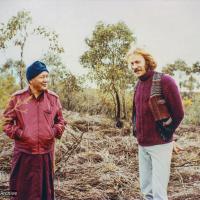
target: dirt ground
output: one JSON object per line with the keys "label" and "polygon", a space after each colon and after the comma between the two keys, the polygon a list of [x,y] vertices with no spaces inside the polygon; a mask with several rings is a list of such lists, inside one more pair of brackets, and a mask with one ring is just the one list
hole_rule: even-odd
{"label": "dirt ground", "polygon": [[[77,113],[65,112],[65,117],[68,121],[68,125],[62,139],[56,142],[55,178],[55,191],[57,200],[137,200],[142,199],[139,188],[138,171],[137,143],[130,130],[130,125],[125,123],[125,127],[121,130],[114,128],[114,122],[102,116],[97,116],[81,115]],[[177,143],[185,150],[177,155],[174,153],[173,155],[170,181],[168,190],[169,200],[200,200],[200,127],[194,126],[182,125],[176,132],[178,138]],[[13,144],[4,134],[0,134],[0,190],[8,189],[8,182]],[[0,200],[7,199],[0,196]]]}

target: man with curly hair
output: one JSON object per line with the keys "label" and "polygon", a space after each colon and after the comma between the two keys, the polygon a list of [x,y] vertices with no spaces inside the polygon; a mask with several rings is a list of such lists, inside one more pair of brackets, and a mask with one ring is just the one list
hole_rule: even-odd
{"label": "man with curly hair", "polygon": [[[139,167],[140,185],[141,191],[145,200],[168,200],[167,192],[167,188],[169,180],[173,145],[173,134],[182,120],[184,115],[182,102],[179,90],[173,78],[168,75],[154,71],[158,64],[149,53],[142,49],[130,50],[127,56],[127,60],[131,67],[135,76],[139,79],[135,87],[133,102],[133,115],[132,119],[133,123],[133,132],[137,139],[139,148]],[[177,146],[174,147],[177,151]]]}

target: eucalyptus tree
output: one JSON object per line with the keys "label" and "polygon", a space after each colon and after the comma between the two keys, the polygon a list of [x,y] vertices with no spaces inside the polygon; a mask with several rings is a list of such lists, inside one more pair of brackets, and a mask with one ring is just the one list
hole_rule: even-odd
{"label": "eucalyptus tree", "polygon": [[25,64],[24,60],[25,46],[27,42],[29,37],[32,35],[39,35],[43,38],[47,39],[49,44],[49,48],[48,46],[49,51],[52,51],[59,54],[64,52],[64,51],[63,47],[59,44],[58,39],[58,33],[57,35],[55,31],[50,31],[46,28],[42,26],[32,26],[32,20],[31,13],[27,11],[20,11],[15,15],[17,16],[12,16],[8,21],[7,23],[1,23],[0,28],[0,49],[4,49],[5,51],[8,47],[12,46],[19,47],[20,54],[20,58],[17,60],[9,59],[4,66],[8,69],[13,68],[16,73],[18,78],[19,78],[21,90],[25,85]]}
{"label": "eucalyptus tree", "polygon": [[124,59],[127,52],[130,47],[131,43],[135,42],[136,39],[133,34],[125,23],[121,22],[114,24],[104,24],[103,22],[99,22],[96,26],[90,38],[86,38],[85,42],[88,48],[81,57],[80,61],[83,66],[84,67],[89,69],[89,73],[88,76],[91,80],[96,82],[97,86],[105,93],[109,93],[113,98],[113,102],[115,106],[115,116],[117,121],[119,121],[121,117],[121,94],[125,93],[121,92],[126,90],[130,84],[133,84],[133,77],[130,75],[132,74],[128,68],[127,62]]}

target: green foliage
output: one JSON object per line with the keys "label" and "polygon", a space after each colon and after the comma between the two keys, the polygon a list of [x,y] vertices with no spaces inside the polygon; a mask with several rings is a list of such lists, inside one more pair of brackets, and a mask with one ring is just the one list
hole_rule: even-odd
{"label": "green foliage", "polygon": [[21,82],[19,83],[24,87],[26,85],[25,72],[25,62],[24,64],[23,60],[18,60],[8,59],[2,66],[0,70],[2,72],[8,73],[12,75],[13,77],[17,77],[15,78],[17,82]]}
{"label": "green foliage", "polygon": [[0,109],[4,109],[7,103],[9,98],[10,98],[10,95],[18,89],[17,85],[16,84],[15,78],[11,75],[9,74],[5,74],[5,73],[0,75],[0,97],[1,95],[0,102]]}
{"label": "green foliage", "polygon": [[23,60],[24,48],[28,35],[28,28],[31,23],[32,23],[32,19],[30,13],[31,12],[23,11],[19,11],[16,16],[11,17],[7,24],[2,24],[1,28],[0,29],[0,48],[4,49],[8,47],[9,45],[7,44],[12,44],[15,46],[19,46],[21,51],[20,54],[20,59],[15,61],[11,64],[6,66],[12,67],[13,66],[17,71],[18,76],[20,79],[20,84],[21,88],[23,88],[25,84],[25,64]]}
{"label": "green foliage", "polygon": [[27,36],[27,26],[32,23],[32,18],[30,14],[30,12],[24,11],[19,11],[16,16],[11,17],[7,24],[1,23],[0,32],[0,49],[2,48],[4,49],[8,47],[8,43],[13,39],[16,46],[20,46],[23,44],[24,40]]}
{"label": "green foliage", "polygon": [[188,89],[191,94],[192,92],[195,88],[195,85],[197,81],[195,77],[193,75],[189,75],[187,80],[182,83],[183,86]]}
{"label": "green foliage", "polygon": [[173,76],[175,75],[175,72],[180,71],[184,72],[188,74],[190,73],[190,69],[187,65],[186,62],[180,59],[176,60],[173,64],[167,64],[164,68],[163,66],[162,72],[166,73]]}
{"label": "green foliage", "polygon": [[178,75],[179,79],[179,85],[181,89],[185,89],[191,93],[200,86],[198,83],[196,74],[200,73],[200,67],[199,62],[197,62],[191,67],[186,64],[185,61],[178,59],[180,60],[176,60],[173,64],[168,64],[167,66],[163,67],[162,71],[165,73],[170,74],[168,75],[174,76]]}
{"label": "green foliage", "polygon": [[63,107],[69,110],[74,110],[74,105],[73,100],[74,102],[74,97],[82,88],[81,86],[83,82],[84,81],[82,77],[78,77],[69,72],[66,67],[63,63],[61,58],[60,55],[51,52],[47,52],[42,60],[48,65],[50,72],[49,76],[50,80],[49,84],[50,88],[54,91],[59,95],[62,102]]}
{"label": "green foliage", "polygon": [[62,76],[64,77],[58,82],[57,86],[57,90],[56,90],[59,95],[61,100],[63,103],[63,107],[67,109],[68,110],[73,110],[75,105],[74,98],[82,89],[81,84],[82,86],[82,79],[83,78],[74,76],[71,72],[65,72]]}
{"label": "green foliage", "polygon": [[100,88],[105,89],[105,85],[110,85],[118,83],[119,85],[120,80],[125,74],[126,70],[128,70],[126,61],[124,59],[128,49],[130,48],[130,43],[136,39],[133,37],[131,32],[125,24],[121,22],[113,25],[106,25],[101,22],[99,22],[95,28],[92,35],[91,39],[85,39],[86,43],[89,48],[89,50],[84,53],[81,57],[80,61],[83,66],[90,69],[90,78],[96,81]]}
{"label": "green foliage", "polygon": [[[102,93],[99,89],[95,89],[87,88],[88,89],[83,89],[73,95],[73,100],[71,103],[70,111],[75,111],[81,113],[87,113],[91,115],[104,115],[111,118],[115,118],[115,105],[111,95],[104,93]],[[132,105],[132,93],[128,92],[126,96],[126,98],[127,119],[131,119]]]}
{"label": "green foliage", "polygon": [[70,110],[76,111],[82,113],[86,113],[95,115],[96,114],[100,114],[101,112],[101,108],[100,99],[98,94],[98,90],[94,89],[91,89],[87,88],[89,89],[84,89],[80,91],[75,94],[74,93],[73,100],[71,106],[72,109]]}
{"label": "green foliage", "polygon": [[25,71],[24,52],[24,48],[26,43],[29,36],[35,34],[42,36],[44,38],[48,39],[49,43],[49,51],[53,52],[57,54],[63,53],[64,51],[63,47],[59,44],[58,39],[58,33],[57,35],[55,31],[49,31],[44,27],[40,26],[34,27],[31,26],[32,22],[32,18],[30,12],[24,11],[19,11],[16,16],[11,17],[9,21],[6,24],[2,23],[0,29],[0,49],[4,49],[8,47],[9,45],[7,44],[9,44],[20,47],[20,59],[16,60],[11,63],[6,63],[6,69],[11,68],[12,68],[17,71],[17,74],[19,78],[21,90],[25,85]]}
{"label": "green foliage", "polygon": [[200,62],[197,62],[193,64],[192,67],[191,71],[194,73],[200,73]]}
{"label": "green foliage", "polygon": [[0,132],[2,131],[2,127],[3,121],[2,113],[5,108],[7,104],[9,99],[10,99],[10,95],[18,89],[17,85],[16,84],[15,79],[11,74],[3,73],[1,71],[0,80]]}
{"label": "green foliage", "polygon": [[[191,68],[191,74],[194,74],[195,77],[192,77],[195,79],[194,82],[195,80],[195,84],[194,88],[200,89],[200,82],[198,81],[200,73],[200,62],[197,62],[193,64]],[[192,81],[191,79],[190,81]]]}
{"label": "green foliage", "polygon": [[200,110],[199,108],[200,102],[200,94],[198,93],[194,94],[193,93],[193,98],[191,100],[191,105],[187,106],[187,108],[185,110],[185,117],[183,123],[188,124],[198,125],[199,127],[200,123],[200,117],[199,119],[200,114]]}
{"label": "green foliage", "polygon": [[81,56],[80,61],[83,66],[89,69],[88,77],[92,80],[96,82],[99,87],[103,92],[111,94],[113,96],[113,100],[116,105],[117,113],[117,117],[120,118],[120,112],[121,108],[120,97],[121,90],[125,91],[133,82],[133,77],[124,58],[129,48],[131,43],[136,40],[132,33],[126,25],[122,21],[116,24],[106,25],[100,21],[96,26],[91,38],[87,38],[85,41],[89,49]]}
{"label": "green foliage", "polygon": [[34,28],[34,33],[41,36],[45,39],[48,39],[49,43],[49,50],[52,52],[59,54],[64,52],[64,48],[59,44],[59,36],[55,31],[51,31],[47,30],[47,28],[41,26]]}

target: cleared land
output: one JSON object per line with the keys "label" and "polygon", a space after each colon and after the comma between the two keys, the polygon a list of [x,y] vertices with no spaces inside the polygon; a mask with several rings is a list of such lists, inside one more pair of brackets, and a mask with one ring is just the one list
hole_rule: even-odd
{"label": "cleared land", "polygon": [[[125,128],[121,130],[114,128],[114,124],[111,120],[107,119],[103,116],[98,116],[80,115],[79,113],[65,112],[64,114],[69,123],[65,132],[61,140],[57,141],[56,148],[55,173],[55,190],[57,199],[76,200],[137,200],[141,199],[139,188],[138,171],[137,144],[135,139],[131,134],[130,125],[125,123]],[[182,125],[177,131],[178,138],[178,142],[185,150],[178,155],[173,154],[170,183],[169,184],[169,200],[200,200],[200,127],[192,126],[186,126]],[[0,190],[8,189],[8,176],[10,169],[10,165],[13,143],[4,134],[0,134]],[[0,199],[6,199],[1,196]]]}

